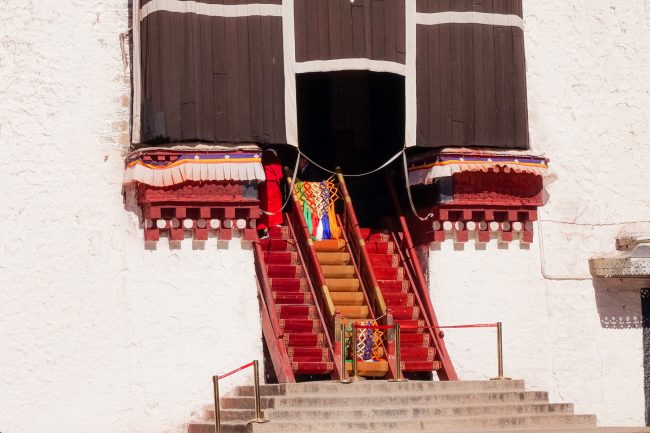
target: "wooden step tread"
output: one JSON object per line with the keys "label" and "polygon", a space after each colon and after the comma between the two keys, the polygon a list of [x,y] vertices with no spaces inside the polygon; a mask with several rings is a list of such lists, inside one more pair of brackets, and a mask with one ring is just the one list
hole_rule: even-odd
{"label": "wooden step tread", "polygon": [[355,292],[359,291],[360,283],[358,279],[340,279],[326,278],[326,284],[331,292],[337,292],[341,291],[346,292]]}
{"label": "wooden step tread", "polygon": [[369,315],[369,309],[366,305],[358,306],[335,305],[335,310],[339,311],[343,318],[353,320],[360,320],[367,319]]}
{"label": "wooden step tread", "polygon": [[332,301],[335,305],[358,306],[365,304],[365,297],[363,293],[359,292],[330,292],[330,296]]}
{"label": "wooden step tread", "polygon": [[355,278],[355,270],[354,266],[348,265],[322,265],[321,268],[325,277],[328,278]]}
{"label": "wooden step tread", "polygon": [[343,239],[337,239],[333,240],[323,240],[314,242],[314,247],[317,252],[344,252],[346,243]]}
{"label": "wooden step tread", "polygon": [[349,253],[341,252],[317,252],[317,258],[321,265],[346,265],[351,263],[351,258]]}

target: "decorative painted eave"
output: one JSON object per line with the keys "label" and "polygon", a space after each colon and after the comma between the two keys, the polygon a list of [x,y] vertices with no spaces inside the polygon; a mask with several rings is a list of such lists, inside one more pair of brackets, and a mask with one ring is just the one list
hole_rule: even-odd
{"label": "decorative painted eave", "polygon": [[240,232],[244,240],[256,239],[256,221],[260,215],[257,184],[265,180],[260,148],[255,145],[236,145],[222,146],[195,144],[174,146],[170,148],[144,148],[133,152],[127,157],[124,181],[125,188],[135,191],[137,202],[142,211],[142,223],[145,241],[156,242],[164,233],[173,241],[180,241],[190,236],[199,241],[206,241],[210,235],[224,241],[232,239],[234,230]]}
{"label": "decorative painted eave", "polygon": [[650,278],[650,245],[640,245],[631,251],[619,251],[594,257],[589,260],[590,271],[593,277],[598,278]]}
{"label": "decorative painted eave", "polygon": [[126,167],[124,179],[124,185],[134,182],[155,187],[167,187],[190,182],[223,181],[248,182],[261,182],[265,180],[264,172],[261,161],[261,149],[249,146],[225,151],[206,150],[195,147],[180,146],[173,149],[145,148],[131,153],[126,159]]}
{"label": "decorative painted eave", "polygon": [[500,242],[519,240],[523,243],[533,243],[533,224],[537,219],[537,208],[544,205],[545,187],[557,178],[548,166],[549,160],[542,154],[529,151],[507,151],[489,148],[473,149],[446,148],[409,156],[409,182],[419,201],[421,215],[429,215],[430,219],[425,222],[415,220],[411,223],[417,227],[421,242],[444,242],[452,239],[456,243],[465,243],[471,238],[482,244],[494,239]]}
{"label": "decorative painted eave", "polygon": [[409,182],[410,186],[421,185],[430,185],[440,178],[452,176],[457,173],[467,172],[524,173],[534,174],[543,178],[545,186],[558,179],[548,165],[549,161],[544,155],[526,151],[477,150],[471,149],[457,149],[447,148],[428,155],[416,157],[411,160],[409,170]]}

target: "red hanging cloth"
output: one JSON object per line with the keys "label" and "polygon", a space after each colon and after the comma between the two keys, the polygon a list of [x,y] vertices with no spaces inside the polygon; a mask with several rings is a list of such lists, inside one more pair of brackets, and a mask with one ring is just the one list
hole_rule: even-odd
{"label": "red hanging cloth", "polygon": [[261,209],[271,214],[262,213],[257,226],[257,230],[261,230],[271,228],[283,224],[282,205],[282,195],[280,185],[283,176],[281,160],[274,151],[268,150],[263,153],[262,162],[265,171],[266,181],[260,185],[259,192],[260,205]]}

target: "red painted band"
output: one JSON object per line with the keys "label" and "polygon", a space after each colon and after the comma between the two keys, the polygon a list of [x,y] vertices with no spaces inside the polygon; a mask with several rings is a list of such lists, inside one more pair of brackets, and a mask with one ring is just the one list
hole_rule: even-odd
{"label": "red painted band", "polygon": [[387,330],[393,329],[396,327],[392,326],[382,326],[376,325],[378,326],[366,325],[358,325],[357,324],[356,329],[368,329]]}
{"label": "red painted band", "polygon": [[[400,329],[452,329],[475,328],[493,328],[499,325],[495,323],[493,324],[478,324],[464,325],[442,326],[430,327],[422,326],[404,325],[400,325]],[[361,325],[357,325],[356,328],[359,329],[370,329],[387,330],[394,329],[396,326],[383,326]]]}
{"label": "red painted band", "polygon": [[249,362],[251,363],[242,366],[236,369],[224,374],[220,376],[218,376],[219,381],[220,380],[236,373],[254,365],[254,362]]}
{"label": "red painted band", "polygon": [[403,329],[452,329],[475,328],[494,328],[499,325],[495,323],[493,324],[481,324],[465,325],[443,326],[430,327],[420,326],[411,326],[407,325],[399,326]]}

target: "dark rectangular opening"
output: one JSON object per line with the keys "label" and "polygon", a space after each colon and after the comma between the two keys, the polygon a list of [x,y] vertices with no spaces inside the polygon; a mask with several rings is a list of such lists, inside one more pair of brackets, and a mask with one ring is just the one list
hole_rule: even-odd
{"label": "dark rectangular opening", "polygon": [[405,112],[405,100],[404,77],[395,74],[364,71],[341,71],[337,72],[297,74],[298,129],[300,146],[304,153],[328,168],[342,167],[343,171],[352,173],[370,170],[403,148],[404,142]]}
{"label": "dark rectangular opening", "polygon": [[[320,165],[332,170],[339,166],[345,174],[365,173],[378,167],[404,148],[405,128],[405,77],[396,74],[361,71],[339,71],[335,72],[298,74],[297,80],[298,128],[301,151]],[[361,224],[365,226],[378,226],[380,219],[392,212],[391,196],[386,192],[385,177],[389,167],[373,175],[347,178],[347,183]],[[322,177],[327,177],[328,173],[322,173]],[[402,163],[400,158],[394,164]]]}

